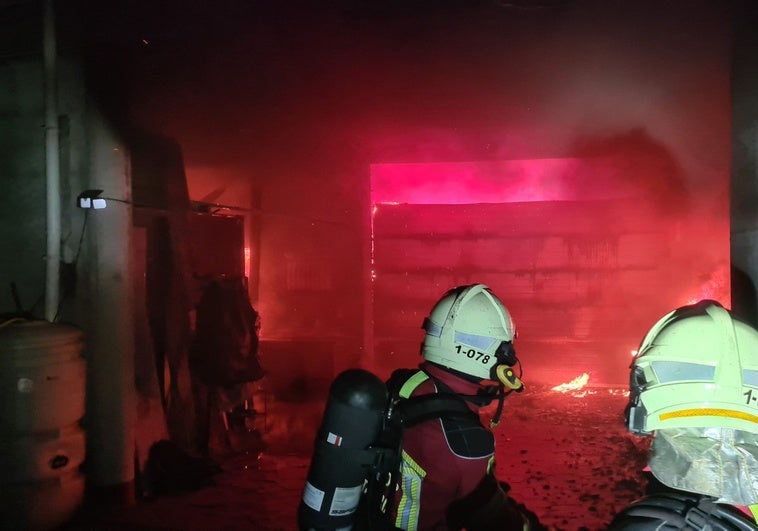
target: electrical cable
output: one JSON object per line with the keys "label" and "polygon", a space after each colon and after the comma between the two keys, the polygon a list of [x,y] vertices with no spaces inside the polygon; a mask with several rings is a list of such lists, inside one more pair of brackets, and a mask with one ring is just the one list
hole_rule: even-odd
{"label": "electrical cable", "polygon": [[[75,280],[79,258],[82,250],[84,237],[85,235],[89,217],[89,209],[84,209],[84,217],[80,234],[76,253],[73,261],[70,265]],[[68,292],[63,293],[58,305],[53,322],[57,322],[59,316],[64,302],[69,298],[70,293]]]}
{"label": "electrical cable", "polygon": [[103,197],[100,199],[103,199],[107,201],[120,202],[118,203],[129,204],[129,205],[133,204],[131,201],[120,199],[109,197]]}
{"label": "electrical cable", "polygon": [[85,210],[84,214],[84,218],[78,244],[77,252],[74,259],[73,264],[75,267],[78,262],[82,247],[84,237],[89,215],[89,210]]}

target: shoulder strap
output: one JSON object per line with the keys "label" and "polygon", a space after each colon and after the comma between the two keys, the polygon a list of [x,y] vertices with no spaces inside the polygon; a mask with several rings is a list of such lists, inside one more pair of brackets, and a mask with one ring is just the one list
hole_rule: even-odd
{"label": "shoulder strap", "polygon": [[[417,369],[395,369],[386,383],[389,395],[391,400],[396,400],[401,397],[408,398],[415,388],[429,377],[424,371]],[[410,383],[412,380],[413,384]]]}
{"label": "shoulder strap", "polygon": [[396,411],[401,415],[400,420],[404,429],[426,421],[442,417],[453,418],[467,418],[478,419],[478,415],[469,408],[464,400],[455,395],[437,394],[432,394],[409,398],[400,401],[397,406]]}
{"label": "shoulder strap", "polygon": [[400,389],[398,393],[400,398],[408,399],[416,388],[424,382],[430,378],[424,371],[418,371],[407,379]]}
{"label": "shoulder strap", "polygon": [[431,378],[424,370],[403,369],[395,370],[387,383],[392,403],[391,419],[405,428],[430,420],[442,417],[462,418],[474,418],[478,419],[478,415],[468,407],[464,398],[454,392],[441,382],[434,380],[438,388],[438,393],[416,396],[411,396],[418,386]]}

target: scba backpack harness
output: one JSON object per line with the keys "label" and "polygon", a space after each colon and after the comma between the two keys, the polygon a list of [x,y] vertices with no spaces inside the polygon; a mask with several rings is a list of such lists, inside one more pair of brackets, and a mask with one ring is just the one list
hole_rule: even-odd
{"label": "scba backpack harness", "polygon": [[733,507],[716,503],[714,498],[681,492],[667,492],[646,496],[635,502],[616,515],[609,528],[612,531],[678,530],[697,531],[758,531],[756,523],[751,521],[742,513]]}
{"label": "scba backpack harness", "polygon": [[[439,393],[414,397],[400,397],[400,390],[409,379],[419,373],[419,369],[402,369],[395,371],[386,385],[370,372],[353,368],[338,375],[331,385],[326,407],[314,446],[314,451],[298,513],[298,523],[300,531],[373,531],[398,529],[390,522],[401,461],[403,430],[428,420],[442,418],[452,432],[461,427],[481,426],[478,415],[469,408],[464,397],[438,385]],[[493,436],[483,428],[483,436]]]}

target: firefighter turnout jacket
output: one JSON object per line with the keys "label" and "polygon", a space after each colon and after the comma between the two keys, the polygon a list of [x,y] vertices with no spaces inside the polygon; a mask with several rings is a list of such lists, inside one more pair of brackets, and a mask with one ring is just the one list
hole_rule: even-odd
{"label": "firefighter turnout jacket", "polygon": [[[395,498],[394,525],[407,531],[498,529],[502,531],[530,529],[530,519],[536,523],[531,529],[541,529],[536,517],[514,502],[494,477],[495,438],[493,432],[481,424],[476,414],[469,417],[435,418],[407,428],[403,435],[399,492]],[[479,384],[461,378],[435,365],[426,362],[401,385],[399,395],[404,398],[433,394],[453,394],[475,396],[480,388]],[[469,402],[472,411],[478,414],[479,406]]]}

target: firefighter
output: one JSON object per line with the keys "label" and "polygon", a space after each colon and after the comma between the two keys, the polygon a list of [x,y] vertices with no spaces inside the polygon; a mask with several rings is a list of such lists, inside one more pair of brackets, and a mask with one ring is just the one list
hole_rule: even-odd
{"label": "firefighter", "polygon": [[469,409],[476,413],[496,401],[497,408],[489,428],[482,425],[478,415],[441,417],[422,422],[406,429],[403,435],[399,488],[394,499],[393,524],[401,529],[410,531],[439,530],[510,530],[543,529],[535,515],[509,497],[506,485],[497,481],[494,471],[495,439],[491,429],[499,420],[505,396],[524,387],[514,368],[519,364],[513,345],[515,330],[510,314],[499,298],[484,284],[473,284],[452,289],[442,296],[423,323],[425,334],[421,348],[423,361],[417,370],[397,370],[387,383],[389,389],[399,389],[399,395],[404,398],[435,394],[462,397]]}
{"label": "firefighter", "polygon": [[705,300],[696,304],[679,308],[662,317],[645,336],[631,365],[630,396],[626,412],[627,429],[634,434],[652,436],[647,468],[652,475],[646,495],[616,515],[609,530],[686,529],[735,530],[756,530],[755,516],[758,502],[758,331],[735,317],[718,302]]}

